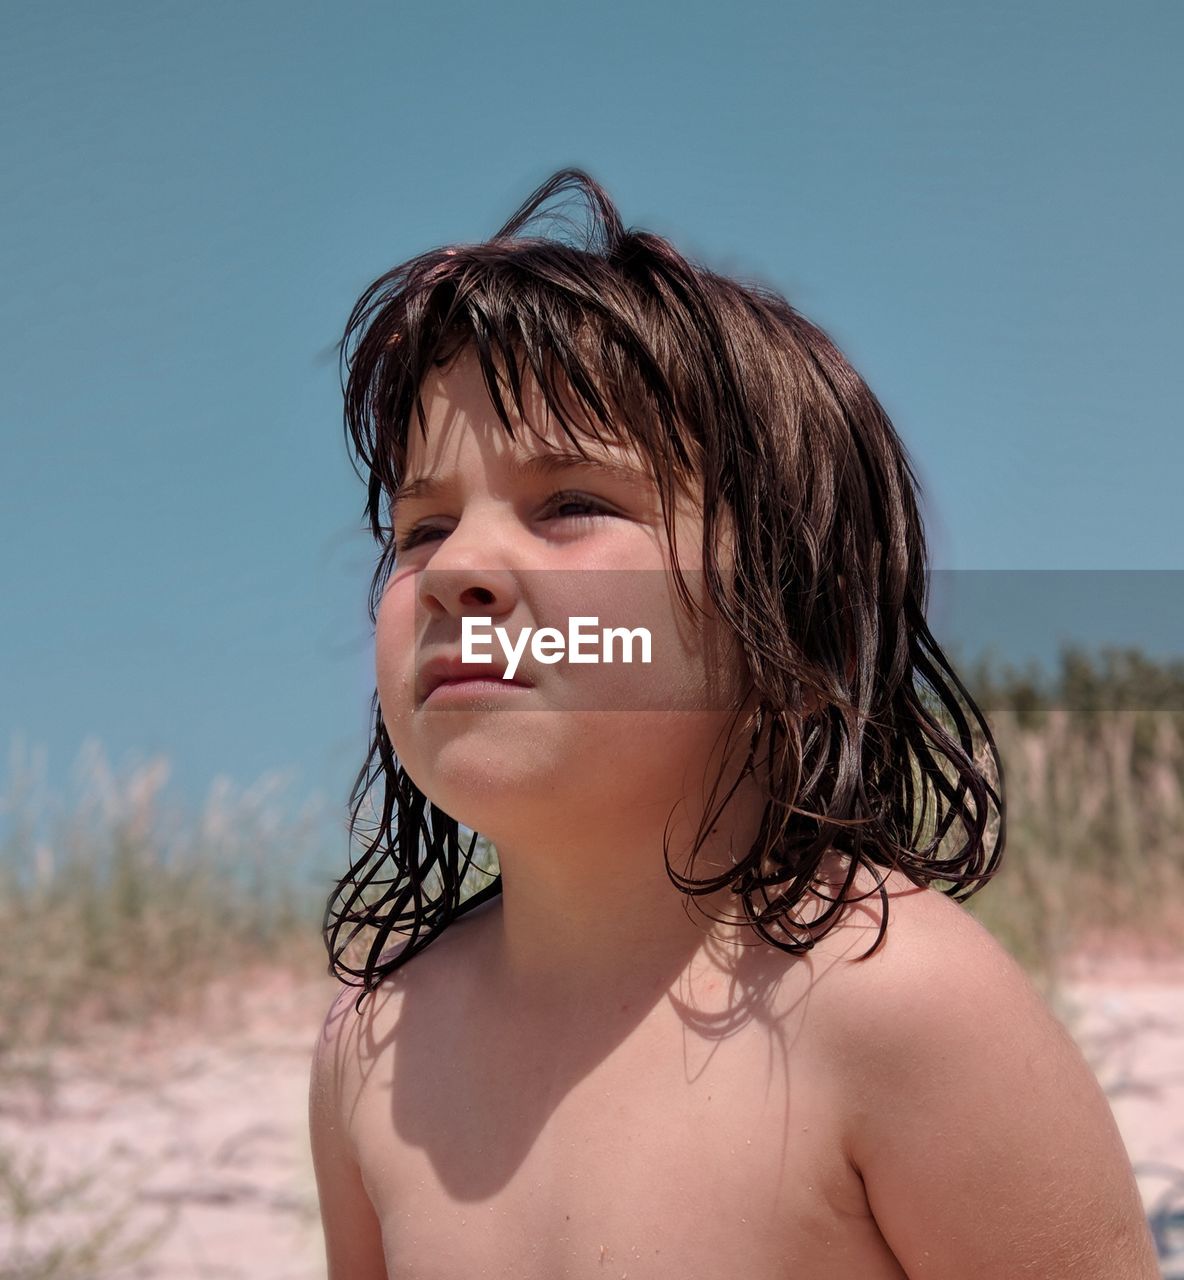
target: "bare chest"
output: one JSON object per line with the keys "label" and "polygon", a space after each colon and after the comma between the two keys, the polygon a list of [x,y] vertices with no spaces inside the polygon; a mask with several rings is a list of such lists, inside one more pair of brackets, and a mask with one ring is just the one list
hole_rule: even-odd
{"label": "bare chest", "polygon": [[859,1178],[842,1153],[833,1080],[808,1033],[788,1022],[704,1035],[673,1015],[654,1017],[605,1050],[596,1037],[559,1044],[512,1031],[486,1035],[433,1025],[431,1035],[402,1036],[386,1067],[380,1057],[359,1100],[353,1132],[366,1186],[382,1223],[387,1268],[392,1280],[465,1280],[479,1276],[554,1280],[558,1277],[746,1277],[751,1280],[895,1279],[903,1276],[870,1215]]}

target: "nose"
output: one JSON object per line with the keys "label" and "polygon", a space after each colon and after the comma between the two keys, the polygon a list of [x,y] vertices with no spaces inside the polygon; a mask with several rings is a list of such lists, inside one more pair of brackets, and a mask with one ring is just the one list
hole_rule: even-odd
{"label": "nose", "polygon": [[419,574],[417,592],[420,605],[434,618],[471,616],[494,617],[509,615],[517,605],[520,593],[516,576],[506,564],[497,539],[487,520],[479,531],[475,520],[466,525],[463,519],[439,546]]}

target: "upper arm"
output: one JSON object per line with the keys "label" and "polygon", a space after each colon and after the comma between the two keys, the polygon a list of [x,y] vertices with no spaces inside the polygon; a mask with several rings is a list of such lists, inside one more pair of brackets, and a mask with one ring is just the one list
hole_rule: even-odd
{"label": "upper arm", "polygon": [[310,1075],[309,1102],[310,1141],[327,1256],[328,1280],[389,1280],[384,1257],[380,1222],[364,1185],[348,1130],[347,1110],[352,1094],[351,1052],[356,1054],[358,1016],[353,1009],[354,988],[344,987],[332,1004],[314,1049]]}
{"label": "upper arm", "polygon": [[903,945],[861,988],[845,1033],[854,1047],[846,1148],[864,1183],[867,1199],[882,1234],[909,1277],[1030,1277],[1034,1280],[1157,1280],[1160,1271],[1130,1162],[1104,1093],[1074,1042],[1013,959],[964,909],[948,901],[919,903],[917,928],[932,930],[922,949]]}

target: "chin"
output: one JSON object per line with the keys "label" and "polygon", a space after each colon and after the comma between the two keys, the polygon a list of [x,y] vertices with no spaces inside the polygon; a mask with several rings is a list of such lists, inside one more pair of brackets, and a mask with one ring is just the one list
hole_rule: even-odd
{"label": "chin", "polygon": [[531,815],[538,804],[542,820],[545,824],[546,797],[523,794],[520,787],[508,792],[505,787],[474,786],[472,779],[458,780],[454,787],[433,780],[429,788],[421,788],[434,805],[463,826],[496,843],[508,833],[521,830],[524,824],[531,825]]}
{"label": "chin", "polygon": [[548,771],[545,762],[532,756],[513,735],[472,734],[441,743],[437,748],[415,751],[398,758],[415,784],[433,804],[464,825],[484,834],[495,825],[503,825],[506,815],[520,814],[538,801],[544,805],[552,789],[546,776]]}

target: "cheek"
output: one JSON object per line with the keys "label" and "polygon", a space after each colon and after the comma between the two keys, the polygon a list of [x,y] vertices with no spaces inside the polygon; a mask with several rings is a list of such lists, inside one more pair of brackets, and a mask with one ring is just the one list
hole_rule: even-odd
{"label": "cheek", "polygon": [[[584,647],[599,657],[590,663],[563,663],[555,669],[561,678],[556,683],[564,704],[573,710],[686,709],[701,682],[703,657],[698,625],[687,620],[673,594],[673,582],[663,569],[650,566],[637,569],[600,570],[579,575],[564,583],[564,591],[549,593],[556,616],[555,625],[565,630],[568,618],[576,615],[593,618],[592,631],[614,629],[621,633],[606,642],[612,658],[606,658],[603,638]],[[648,634],[649,646],[644,644],[641,632]],[[632,661],[624,662],[625,653],[632,652]],[[628,642],[622,633],[634,633]],[[649,661],[642,660],[647,648]]]}
{"label": "cheek", "polygon": [[401,729],[414,707],[415,673],[415,592],[413,575],[408,574],[399,579],[392,580],[383,596],[376,615],[375,638],[375,660],[376,684],[385,727],[397,754],[401,754],[402,741],[406,736]]}
{"label": "cheek", "polygon": [[703,588],[702,573],[685,572],[686,586],[698,609],[689,614],[675,591],[673,581],[651,574],[640,597],[633,601],[629,613],[634,625],[644,624],[652,635],[652,662],[631,668],[641,707],[658,711],[721,713],[735,708],[742,698],[746,668],[740,646],[728,628],[718,621]]}

